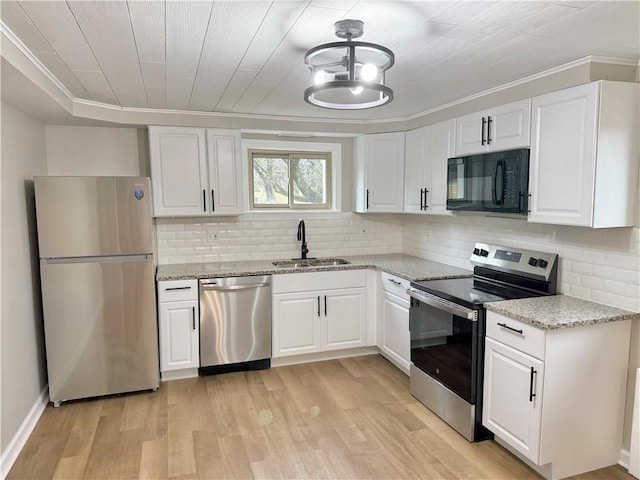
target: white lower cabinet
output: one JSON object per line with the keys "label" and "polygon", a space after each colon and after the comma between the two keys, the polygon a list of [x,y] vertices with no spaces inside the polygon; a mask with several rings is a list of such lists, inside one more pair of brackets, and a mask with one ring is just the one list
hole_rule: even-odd
{"label": "white lower cabinet", "polygon": [[409,297],[406,291],[409,286],[408,281],[382,271],[381,276],[381,298],[380,325],[378,340],[378,346],[382,355],[409,376],[410,362]]}
{"label": "white lower cabinet", "polygon": [[160,372],[163,379],[196,376],[199,365],[199,320],[198,287],[197,280],[181,280],[179,281],[164,281],[158,282],[158,292]]}
{"label": "white lower cabinet", "polygon": [[296,274],[274,275],[272,279],[273,305],[273,333],[272,352],[273,358],[366,346],[366,270],[354,270],[341,272],[313,272]]}
{"label": "white lower cabinet", "polygon": [[543,476],[550,479],[564,478],[616,464],[619,460],[621,448],[629,346],[630,320],[566,328],[542,330],[514,319],[489,311],[487,315],[487,333],[485,353],[482,424],[495,434],[497,441],[517,455]]}
{"label": "white lower cabinet", "polygon": [[491,339],[487,337],[485,355],[484,402],[483,423],[490,431],[506,440],[521,453],[531,460],[536,461],[539,455],[540,431],[543,398],[542,385],[544,363],[532,357]]}

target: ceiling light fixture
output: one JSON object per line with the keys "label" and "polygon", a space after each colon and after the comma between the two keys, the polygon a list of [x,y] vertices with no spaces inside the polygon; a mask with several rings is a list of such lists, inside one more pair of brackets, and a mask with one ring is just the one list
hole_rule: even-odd
{"label": "ceiling light fixture", "polygon": [[304,60],[311,72],[311,86],[306,89],[304,95],[305,101],[313,105],[326,108],[347,110],[373,108],[393,101],[393,90],[385,85],[385,72],[394,65],[394,55],[392,51],[380,45],[352,40],[363,35],[364,23],[359,20],[345,19],[335,23],[335,35],[347,41],[328,43],[310,49],[305,55]]}

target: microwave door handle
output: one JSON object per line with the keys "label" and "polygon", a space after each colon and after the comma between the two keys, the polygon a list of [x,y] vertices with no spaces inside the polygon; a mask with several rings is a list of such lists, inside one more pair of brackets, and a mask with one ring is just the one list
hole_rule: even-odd
{"label": "microwave door handle", "polygon": [[503,205],[504,201],[504,181],[501,182],[501,188],[500,195],[498,195],[497,188],[497,183],[499,175],[498,176],[498,171],[500,171],[500,176],[503,177],[504,175],[504,165],[503,160],[499,160],[496,165],[495,172],[494,170],[493,189],[492,193],[493,195],[493,203],[496,205]]}

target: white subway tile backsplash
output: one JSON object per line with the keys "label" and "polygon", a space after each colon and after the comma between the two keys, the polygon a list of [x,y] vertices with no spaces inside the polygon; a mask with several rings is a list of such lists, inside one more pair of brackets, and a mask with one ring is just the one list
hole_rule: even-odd
{"label": "white subway tile backsplash", "polygon": [[[327,217],[311,216],[305,220],[309,256],[329,256],[395,253],[400,252],[468,269],[472,268],[468,258],[476,241],[557,253],[559,257],[559,292],[638,311],[640,307],[640,228],[632,228],[595,230],[586,228],[533,224],[521,220],[469,215],[449,216],[331,214]],[[215,219],[181,218],[155,220],[159,264],[261,260],[300,257],[300,244],[296,239],[298,219],[258,219],[247,216]]]}
{"label": "white subway tile backsplash", "polygon": [[[159,264],[277,259],[298,257],[300,253],[300,244],[296,239],[298,219],[257,220],[239,216],[236,220],[220,219],[157,219],[156,228]],[[331,256],[388,253],[402,252],[402,228],[401,219],[383,215],[370,216],[366,218],[352,213],[338,214],[331,213],[329,218],[312,217],[305,221],[307,242],[310,256]]]}
{"label": "white subway tile backsplash", "polygon": [[403,252],[409,254],[470,269],[469,254],[475,242],[484,242],[507,246],[514,246],[558,254],[560,258],[559,267],[559,292],[608,304],[617,307],[640,311],[640,263],[640,228],[629,228],[596,230],[587,228],[533,224],[518,220],[461,215],[450,217],[428,217],[408,215],[403,217],[402,235],[403,239]]}

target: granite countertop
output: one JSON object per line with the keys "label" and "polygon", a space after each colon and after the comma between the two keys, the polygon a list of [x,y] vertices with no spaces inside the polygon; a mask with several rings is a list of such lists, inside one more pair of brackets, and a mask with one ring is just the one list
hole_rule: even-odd
{"label": "granite countertop", "polygon": [[625,320],[640,319],[640,313],[638,313],[585,300],[574,297],[558,294],[560,295],[493,302],[485,304],[486,309],[528,324],[538,328],[547,330],[574,327]]}
{"label": "granite countertop", "polygon": [[294,268],[275,267],[272,262],[279,259],[255,261],[204,263],[161,265],[157,266],[156,281],[192,279],[221,277],[262,275],[277,274],[360,269],[377,269],[411,281],[434,279],[472,277],[472,272],[464,269],[403,254],[383,254],[381,255],[351,256],[341,256],[352,263],[346,265]]}

